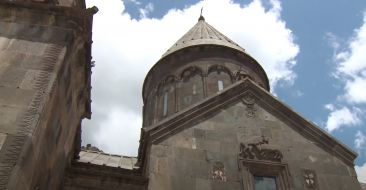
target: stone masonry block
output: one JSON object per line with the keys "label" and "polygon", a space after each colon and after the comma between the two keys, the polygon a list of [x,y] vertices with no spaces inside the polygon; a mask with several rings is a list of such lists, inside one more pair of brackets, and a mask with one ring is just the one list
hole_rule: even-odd
{"label": "stone masonry block", "polygon": [[23,80],[25,76],[26,72],[26,70],[12,67],[8,67],[5,72],[4,71],[0,77],[0,85],[2,86],[15,87],[19,87],[20,84]]}
{"label": "stone masonry block", "polygon": [[220,143],[219,141],[207,140],[197,140],[197,148],[202,150],[206,150],[212,152],[219,152],[220,150]]}
{"label": "stone masonry block", "polygon": [[7,135],[6,133],[0,133],[0,151],[6,139]]}
{"label": "stone masonry block", "polygon": [[0,105],[6,105],[24,107],[28,106],[30,102],[32,99],[34,92],[33,90],[26,90],[17,88],[13,88],[0,86]]}
{"label": "stone masonry block", "polygon": [[46,43],[34,42],[23,40],[16,39],[12,39],[10,42],[8,47],[7,50],[11,51],[15,51],[17,52],[30,54],[37,55],[43,55],[46,48],[47,48],[47,44]]}
{"label": "stone masonry block", "polygon": [[7,48],[10,40],[8,38],[0,36],[0,51],[1,51]]}
{"label": "stone masonry block", "polygon": [[[6,71],[8,66],[9,66],[9,64],[5,62],[1,62],[0,60],[0,76],[2,76],[5,71]],[[0,53],[0,58],[2,56]]]}
{"label": "stone masonry block", "polygon": [[205,179],[196,178],[196,190],[211,190],[211,180]]}
{"label": "stone masonry block", "polygon": [[22,89],[36,89],[35,85],[37,81],[38,80],[36,80],[38,76],[39,76],[42,71],[36,70],[28,70],[25,74],[24,78],[21,83],[19,87]]}
{"label": "stone masonry block", "polygon": [[20,112],[22,108],[18,107],[9,106],[5,105],[0,105],[0,131],[2,132],[11,133],[15,133],[17,128],[15,127],[15,123]]}

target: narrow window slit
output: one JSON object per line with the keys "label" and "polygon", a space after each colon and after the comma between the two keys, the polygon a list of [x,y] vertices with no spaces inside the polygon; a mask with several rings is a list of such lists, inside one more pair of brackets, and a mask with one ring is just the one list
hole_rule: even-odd
{"label": "narrow window slit", "polygon": [[163,116],[167,116],[168,108],[168,92],[166,92],[164,93],[163,102]]}
{"label": "narrow window slit", "polygon": [[224,86],[223,81],[222,80],[218,80],[218,89],[219,91],[223,90]]}

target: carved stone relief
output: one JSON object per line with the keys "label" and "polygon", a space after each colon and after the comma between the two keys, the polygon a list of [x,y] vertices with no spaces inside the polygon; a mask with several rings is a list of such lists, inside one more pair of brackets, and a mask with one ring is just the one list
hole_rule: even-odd
{"label": "carved stone relief", "polygon": [[225,168],[223,163],[221,162],[215,162],[213,165],[212,175],[212,179],[217,181],[226,182],[227,180],[225,172]]}
{"label": "carved stone relief", "polygon": [[276,162],[281,162],[281,161],[283,157],[282,153],[278,150],[271,149],[264,147],[267,144],[269,144],[269,139],[262,136],[260,139],[256,138],[251,141],[245,143],[241,143],[240,146],[239,159],[254,160],[264,160]]}
{"label": "carved stone relief", "polygon": [[238,70],[235,76],[236,81],[244,80],[244,79],[248,78],[252,79],[251,78],[247,72],[243,70],[239,70],[239,72]]}
{"label": "carved stone relief", "polygon": [[242,100],[242,101],[246,106],[246,113],[247,111],[246,115],[249,117],[255,117],[255,115],[256,109],[254,105],[255,105],[256,98],[255,100],[255,98],[252,94],[248,93],[247,93]]}
{"label": "carved stone relief", "polygon": [[307,169],[304,169],[302,172],[305,187],[307,187],[309,189],[317,189],[317,183],[315,171]]}

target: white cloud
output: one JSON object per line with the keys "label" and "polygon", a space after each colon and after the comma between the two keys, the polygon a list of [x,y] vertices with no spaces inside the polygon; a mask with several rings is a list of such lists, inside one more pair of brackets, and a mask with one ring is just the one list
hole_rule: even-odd
{"label": "white cloud", "polygon": [[358,131],[355,136],[355,142],[354,140],[355,146],[358,149],[364,149],[364,146],[366,142],[366,136],[360,131]]}
{"label": "white cloud", "polygon": [[141,2],[137,0],[127,0],[130,2],[134,3],[136,5],[141,5]]}
{"label": "white cloud", "polygon": [[334,105],[332,104],[326,104],[324,107],[330,111],[334,111],[335,109]]}
{"label": "white cloud", "polygon": [[329,115],[325,126],[328,131],[331,132],[340,128],[343,126],[351,126],[355,125],[360,124],[361,120],[360,121],[359,115],[361,114],[361,110],[355,107],[353,107],[351,111],[348,107],[343,107],[339,109],[336,109],[334,105],[329,104],[325,106],[327,109],[331,111]]}
{"label": "white cloud", "polygon": [[340,46],[340,44],[339,40],[337,36],[330,32],[326,32],[328,33],[325,33],[325,38],[327,41],[330,47],[332,47],[334,51],[333,54],[335,55],[332,55],[338,59],[340,58],[337,58],[337,52]]}
{"label": "white cloud", "polygon": [[[365,113],[360,111],[366,102],[366,52],[365,54],[366,46],[366,13],[365,11],[362,26],[354,30],[354,33],[343,48],[336,36],[331,33],[327,33],[326,36],[330,44],[333,48],[335,52],[334,56],[334,60],[336,64],[336,70],[333,74],[336,78],[342,82],[343,88],[343,93],[337,97],[337,104],[343,109],[329,109],[330,111],[326,125],[326,127],[330,132],[343,126],[351,126],[362,123],[361,118],[363,118]],[[351,111],[346,107],[352,107]],[[343,49],[340,52],[339,49]]]}
{"label": "white cloud", "polygon": [[298,98],[304,96],[304,93],[303,92],[299,90],[296,90],[291,92],[292,96]]}
{"label": "white cloud", "polygon": [[363,183],[366,183],[366,163],[365,163],[361,166],[357,166],[356,164],[355,168],[358,178],[359,181]]}
{"label": "white cloud", "polygon": [[146,18],[152,11],[153,13],[154,7],[154,6],[151,2],[147,4],[144,8],[140,8],[139,10],[140,14],[140,18]]}
{"label": "white cloud", "polygon": [[354,35],[351,37],[345,50],[340,52],[335,55],[335,59],[337,64],[337,71],[336,75],[346,83],[344,88],[345,92],[344,98],[347,102],[352,103],[366,103],[366,74],[365,76],[366,68],[366,55],[365,51],[366,47],[366,12],[364,15],[364,22],[362,26],[354,31]]}
{"label": "white cloud", "polygon": [[[366,103],[366,76],[353,76],[352,78],[348,79],[347,78],[346,84],[344,88],[345,90],[345,94],[343,97],[344,99],[350,103],[358,103],[358,104],[362,103]],[[365,52],[365,58],[366,56],[366,50]]]}
{"label": "white cloud", "polygon": [[96,62],[96,66],[93,70],[92,79],[92,109],[93,113],[91,121],[83,121],[83,144],[88,143],[95,144],[104,150],[114,153],[123,154],[136,154],[138,141],[141,125],[141,112],[142,104],[141,91],[144,78],[148,71],[167,49],[196,23],[202,6],[204,6],[204,15],[207,22],[239,44],[261,63],[269,76],[272,88],[281,83],[292,82],[296,75],[291,68],[296,64],[295,58],[299,51],[298,47],[294,42],[291,30],[287,28],[285,23],[281,18],[281,7],[279,1],[272,0],[272,8],[266,10],[259,0],[255,0],[244,7],[229,0],[207,0],[188,7],[182,10],[171,9],[162,19],[147,18],[149,11],[153,11],[153,6],[147,8],[148,12],[139,20],[133,19],[125,11],[123,1],[117,0],[91,0],[86,3],[90,6],[96,5],[100,11],[94,16],[93,35],[93,58]]}

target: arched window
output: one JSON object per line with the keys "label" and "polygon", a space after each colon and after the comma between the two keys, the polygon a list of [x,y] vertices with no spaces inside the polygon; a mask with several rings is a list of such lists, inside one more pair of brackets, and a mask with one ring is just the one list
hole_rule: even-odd
{"label": "arched window", "polygon": [[175,76],[169,76],[163,80],[159,85],[158,90],[158,105],[156,111],[158,120],[159,120],[172,114],[175,112],[175,102],[176,104],[175,95],[175,86],[176,81],[174,77]]}
{"label": "arched window", "polygon": [[196,67],[190,67],[183,71],[181,75],[181,81],[179,84],[179,89],[180,109],[186,108],[187,107],[203,99],[203,82],[202,73],[200,69]]}
{"label": "arched window", "polygon": [[210,66],[208,76],[206,80],[207,90],[207,94],[210,95],[222,90],[226,87],[233,83],[232,82],[230,72],[228,69],[223,66],[219,65],[215,65],[211,67]]}

